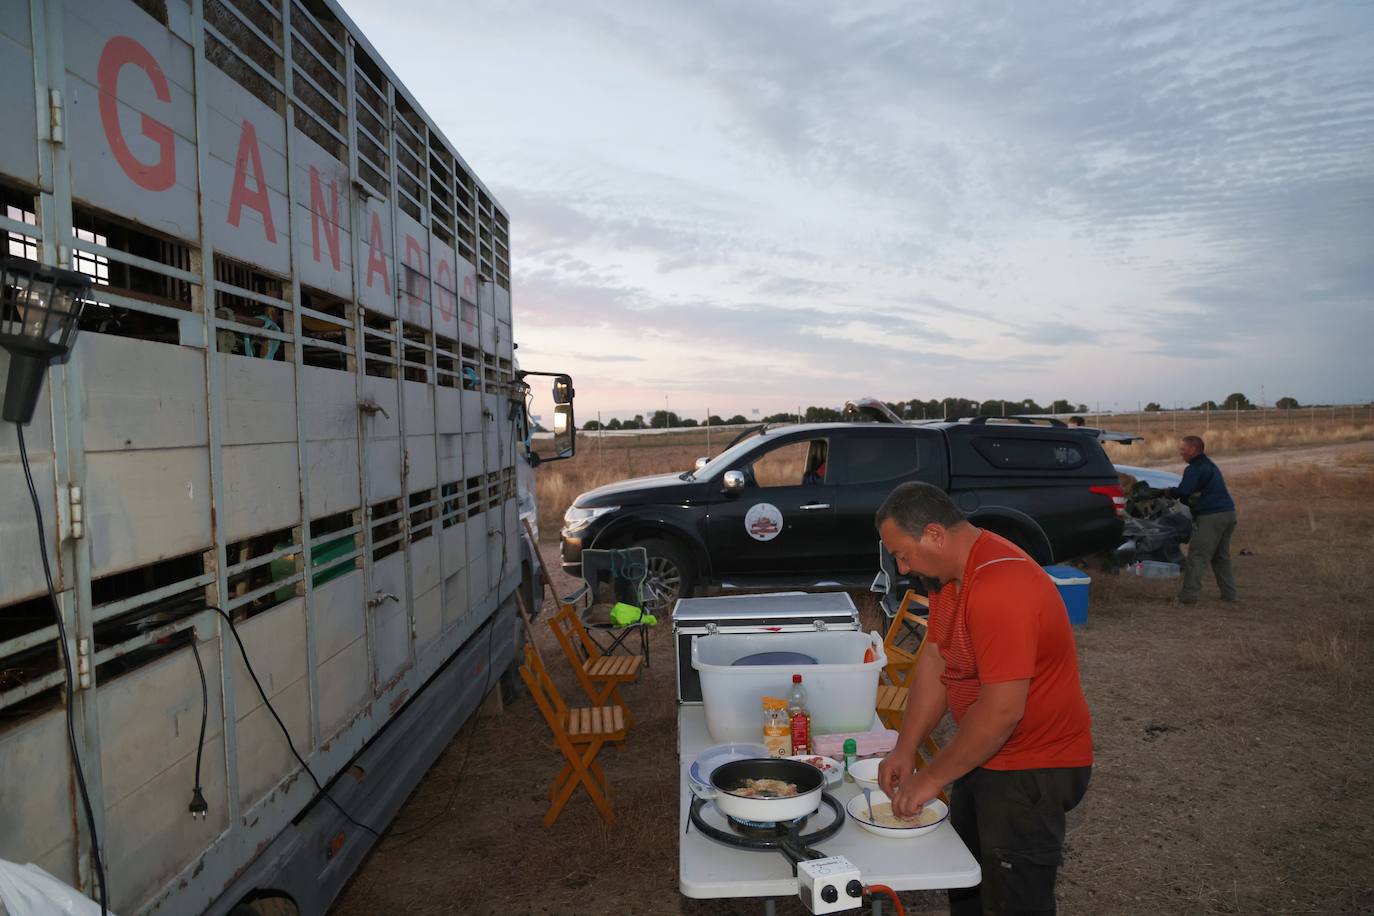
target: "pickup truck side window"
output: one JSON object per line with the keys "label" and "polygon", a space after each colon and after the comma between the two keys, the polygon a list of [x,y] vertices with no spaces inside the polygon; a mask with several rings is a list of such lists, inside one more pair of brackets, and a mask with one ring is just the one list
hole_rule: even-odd
{"label": "pickup truck side window", "polygon": [[1037,470],[1072,469],[1082,466],[1086,460],[1082,450],[1077,444],[1060,440],[1021,438],[982,438],[974,441],[974,448],[993,466],[1000,469]]}
{"label": "pickup truck side window", "polygon": [[824,438],[814,440],[793,442],[774,448],[755,460],[752,466],[753,483],[760,488],[800,486],[808,484],[817,485],[825,483],[827,474],[828,441]]}
{"label": "pickup truck side window", "polygon": [[884,482],[915,475],[932,464],[932,457],[930,453],[933,443],[930,437],[903,430],[863,430],[852,433],[844,443],[844,483],[850,485]]}

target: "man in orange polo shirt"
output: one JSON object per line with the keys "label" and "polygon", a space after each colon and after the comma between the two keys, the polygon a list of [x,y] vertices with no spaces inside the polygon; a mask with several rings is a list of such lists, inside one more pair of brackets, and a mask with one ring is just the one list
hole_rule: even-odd
{"label": "man in orange polo shirt", "polygon": [[[876,514],[880,538],[903,574],[917,574],[929,583],[930,605],[928,643],[915,669],[897,746],[880,766],[879,779],[898,816],[913,817],[947,784],[952,783],[950,822],[982,866],[981,886],[950,891],[951,916],[1055,913],[1054,884],[1062,858],[1066,812],[1076,806],[1086,791],[1093,761],[1090,714],[1079,681],[1074,642],[1065,607],[1051,579],[1027,554],[1004,538],[971,525],[944,491],[924,483],[907,483],[893,490]],[[916,770],[917,748],[949,709],[958,727],[957,734],[924,769]]]}

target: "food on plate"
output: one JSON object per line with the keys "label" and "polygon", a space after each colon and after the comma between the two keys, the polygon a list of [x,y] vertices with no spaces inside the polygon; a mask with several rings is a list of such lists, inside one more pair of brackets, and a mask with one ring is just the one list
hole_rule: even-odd
{"label": "food on plate", "polygon": [[814,756],[805,758],[801,761],[828,773],[832,768],[832,764],[823,757]]}
{"label": "food on plate", "polygon": [[894,828],[913,828],[933,825],[941,820],[942,814],[938,809],[928,806],[915,819],[907,820],[893,814],[891,802],[873,804],[871,822],[879,826]]}
{"label": "food on plate", "polygon": [[798,788],[796,784],[777,779],[763,778],[747,778],[742,787],[735,790],[733,794],[746,797],[768,798],[773,797],[789,797],[798,795]]}

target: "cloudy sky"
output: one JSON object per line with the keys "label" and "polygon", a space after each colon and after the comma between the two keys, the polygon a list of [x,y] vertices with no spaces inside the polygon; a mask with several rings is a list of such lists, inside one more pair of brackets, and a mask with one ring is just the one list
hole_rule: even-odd
{"label": "cloudy sky", "polygon": [[724,2],[720,0],[535,2],[516,0],[342,0],[353,18],[512,215],[516,338],[525,367],[570,369],[578,380],[579,416],[637,414],[664,406],[694,416],[841,403],[848,397],[1058,397],[1132,410],[1137,401],[1219,401],[1229,392],[1339,402],[1374,399],[1374,83],[1374,3],[1312,0],[1109,4]]}

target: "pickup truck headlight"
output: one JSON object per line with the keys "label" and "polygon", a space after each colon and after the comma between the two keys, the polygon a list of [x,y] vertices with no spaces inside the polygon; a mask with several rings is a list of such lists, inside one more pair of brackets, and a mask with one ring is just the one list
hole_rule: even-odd
{"label": "pickup truck headlight", "polygon": [[608,513],[619,510],[618,506],[587,508],[579,507],[574,505],[567,510],[564,516],[564,532],[574,532],[586,528],[593,520]]}

